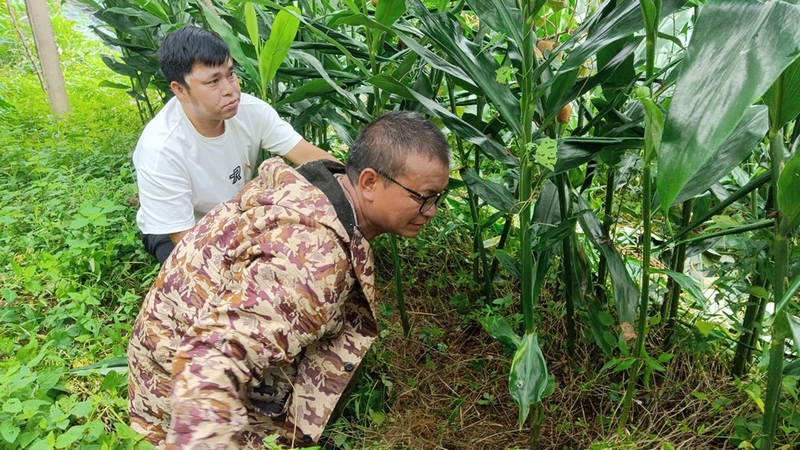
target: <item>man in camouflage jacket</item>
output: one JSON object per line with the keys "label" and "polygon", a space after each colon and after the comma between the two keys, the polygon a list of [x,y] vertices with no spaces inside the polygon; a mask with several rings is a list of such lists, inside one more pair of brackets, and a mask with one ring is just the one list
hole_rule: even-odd
{"label": "man in camouflage jacket", "polygon": [[159,448],[197,448],[210,449],[263,448],[262,438],[278,432],[287,446],[316,444],[359,363],[377,335],[372,254],[369,241],[386,232],[412,238],[434,214],[448,191],[450,152],[445,139],[435,126],[414,112],[392,112],[378,118],[363,130],[351,148],[345,177],[328,164],[313,162],[294,170],[277,158],[263,162],[258,177],[246,185],[236,198],[213,209],[181,240],[166,262],[145,299],[131,334],[129,349],[129,413],[132,427]]}

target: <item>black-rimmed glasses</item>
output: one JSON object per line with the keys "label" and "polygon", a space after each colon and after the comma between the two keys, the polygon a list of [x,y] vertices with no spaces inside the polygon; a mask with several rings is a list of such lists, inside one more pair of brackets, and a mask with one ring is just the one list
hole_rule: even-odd
{"label": "black-rimmed glasses", "polygon": [[422,201],[419,210],[421,214],[426,212],[431,209],[434,205],[439,208],[448,194],[450,192],[446,189],[436,195],[426,196],[419,193],[411,189],[379,170],[373,169],[380,175],[403,188],[408,192],[417,200]]}

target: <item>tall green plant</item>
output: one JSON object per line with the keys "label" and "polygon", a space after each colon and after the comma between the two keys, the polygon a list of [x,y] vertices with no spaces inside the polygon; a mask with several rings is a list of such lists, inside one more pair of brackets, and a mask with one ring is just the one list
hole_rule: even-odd
{"label": "tall green plant", "polygon": [[[772,171],[772,188],[780,213],[775,216],[772,249],[774,269],[772,284],[774,301],[785,300],[790,242],[787,234],[799,224],[795,213],[800,205],[794,194],[798,188],[795,163],[784,165],[785,152],[781,129],[800,112],[797,95],[787,95],[785,81],[796,77],[795,61],[800,50],[800,30],[795,26],[800,17],[800,5],[779,1],[767,2],[721,0],[708,3],[698,19],[684,68],[678,80],[669,111],[659,163],[658,186],[662,207],[667,210],[685,183],[712,155],[721,142],[726,139],[739,121],[746,108],[762,96],[769,107],[770,132],[769,136]],[[793,320],[782,308],[776,308],[771,329],[770,359],[761,443],[761,449],[772,449],[778,417],[785,340],[791,333]],[[704,108],[698,108],[697,99],[704,99]]]}

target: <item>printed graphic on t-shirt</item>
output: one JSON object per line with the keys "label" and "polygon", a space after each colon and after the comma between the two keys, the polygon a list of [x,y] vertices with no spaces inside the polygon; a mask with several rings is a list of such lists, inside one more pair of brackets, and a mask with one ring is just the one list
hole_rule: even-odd
{"label": "printed graphic on t-shirt", "polygon": [[241,166],[236,166],[233,171],[231,175],[230,174],[228,178],[232,180],[232,184],[236,184],[238,181],[242,179],[241,168]]}

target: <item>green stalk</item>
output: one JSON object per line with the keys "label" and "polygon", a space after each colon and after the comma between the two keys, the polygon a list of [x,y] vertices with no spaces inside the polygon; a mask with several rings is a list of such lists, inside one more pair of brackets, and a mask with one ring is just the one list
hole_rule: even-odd
{"label": "green stalk", "polygon": [[541,450],[540,434],[541,424],[544,418],[544,409],[542,403],[536,403],[531,409],[530,419],[529,419],[531,428],[530,439],[530,450]]}
{"label": "green stalk", "polygon": [[[497,247],[498,250],[503,250],[505,246],[509,233],[511,229],[512,219],[512,215],[506,215],[504,224]],[[489,273],[489,279],[494,280],[497,269],[499,265],[499,260],[495,257],[492,262],[491,267]]]}
{"label": "green stalk", "polygon": [[[770,358],[767,376],[767,386],[762,431],[761,450],[771,450],[773,446],[778,419],[785,345],[785,337],[779,331],[776,324],[782,311],[776,307],[775,314],[776,319],[771,329]],[[789,241],[786,236],[788,231],[780,215],[775,220],[774,253],[774,261],[773,298],[776,304],[783,298],[786,291],[786,281],[788,276],[789,254]],[[783,165],[784,157],[783,137],[780,130],[771,126],[769,136],[770,141],[771,167],[773,175],[772,186],[774,197],[778,192],[778,182]]]}
{"label": "green stalk", "polygon": [[[638,377],[642,364],[649,299],[651,240],[651,201],[652,197],[651,174],[651,161],[656,152],[655,141],[652,137],[648,139],[649,133],[653,133],[646,120],[645,136],[646,135],[642,170],[643,186],[642,194],[643,198],[642,212],[643,218],[643,245],[642,268],[641,297],[638,313],[638,322],[634,356],[636,360],[630,369],[628,382],[619,423],[619,430],[625,429],[631,408],[632,399]],[[645,25],[646,37],[646,80],[650,80],[648,85],[649,93],[647,101],[651,101],[653,92],[652,83],[654,76],[655,51],[661,6],[661,0],[639,0]]]}
{"label": "green stalk", "polygon": [[403,292],[401,266],[398,253],[397,239],[396,235],[392,234],[390,236],[391,250],[393,265],[393,276],[395,283],[396,293],[403,331],[406,338],[410,335],[410,327]]}
{"label": "green stalk", "polygon": [[642,172],[643,182],[642,194],[643,198],[642,212],[643,218],[643,243],[641,297],[638,311],[637,334],[634,355],[636,361],[631,367],[625,396],[623,400],[623,407],[619,423],[619,430],[623,429],[626,425],[632,404],[632,399],[641,366],[644,347],[649,297],[651,242],[651,207],[652,189],[651,182],[650,149],[645,149],[644,163]]}
{"label": "green stalk", "polygon": [[[523,42],[519,43],[522,60],[522,69],[519,79],[521,94],[520,104],[521,114],[521,134],[518,138],[518,146],[520,154],[519,179],[519,200],[522,206],[519,213],[520,221],[520,253],[522,274],[521,287],[521,300],[526,334],[534,334],[534,307],[536,299],[534,295],[534,287],[531,218],[532,220],[532,178],[533,164],[529,147],[532,142],[532,126],[536,100],[534,96],[534,80],[533,75],[536,63],[534,49],[536,41],[535,22],[536,15],[547,0],[520,0],[523,24]],[[530,433],[531,449],[540,449],[540,429],[544,412],[539,401],[533,407],[533,413],[530,419],[531,428]]]}
{"label": "green stalk", "polygon": [[533,279],[532,275],[533,261],[531,227],[532,208],[531,191],[533,163],[528,145],[532,143],[532,125],[535,106],[534,99],[534,82],[532,75],[536,61],[534,51],[536,37],[534,19],[545,0],[521,0],[524,36],[520,48],[522,56],[522,70],[520,76],[521,100],[521,134],[518,147],[520,151],[519,182],[519,200],[522,206],[519,213],[520,219],[520,252],[522,273],[521,288],[521,299],[525,329],[526,333],[534,333],[534,318],[533,309],[535,301],[533,297]]}
{"label": "green stalk", "polygon": [[[740,377],[745,373],[752,354],[751,350],[755,345],[758,339],[758,331],[760,322],[758,314],[766,300],[758,297],[754,294],[750,294],[748,298],[748,302],[745,314],[742,323],[742,330],[737,345],[731,371],[731,375],[735,377]],[[762,276],[763,271],[759,263],[756,267],[755,275],[752,286],[765,287],[765,281]]]}
{"label": "green stalk", "polygon": [[[613,201],[615,177],[615,172],[613,167],[609,167],[607,178],[604,205],[603,230],[611,237],[610,228],[612,223]],[[602,304],[607,304],[607,299],[603,288],[607,274],[608,266],[605,256],[601,254],[598,264],[598,273],[595,288],[595,295]]]}
{"label": "green stalk", "polygon": [[[662,322],[666,321],[666,329],[664,343],[665,348],[669,347],[671,338],[675,327],[675,322],[680,301],[681,287],[673,278],[670,278],[667,284],[667,294],[665,295],[661,313],[662,317]],[[684,269],[686,249],[687,245],[685,243],[677,246],[674,252],[671,266],[672,270],[678,273],[683,273]],[[688,225],[691,215],[693,200],[689,199],[682,203],[682,221],[681,226],[685,228]]]}
{"label": "green stalk", "polygon": [[[575,307],[574,277],[573,264],[575,264],[573,258],[572,239],[569,237],[562,240],[562,259],[563,279],[565,291],[566,309],[567,345],[568,355],[573,358],[575,353],[576,328],[574,315]],[[569,215],[569,208],[567,194],[569,181],[565,173],[557,176],[559,204],[561,213],[561,220],[565,222]]]}
{"label": "green stalk", "polygon": [[[480,258],[473,265],[473,279],[477,282],[479,279],[479,264],[484,278],[484,297],[487,302],[492,301],[492,278],[489,277],[488,262],[485,246],[484,248],[480,224],[480,220],[478,202],[478,198],[472,190],[467,185],[468,203],[473,223],[473,251],[477,253]],[[452,79],[447,76],[447,86],[451,112],[456,115],[457,108],[453,86]],[[464,149],[463,142],[457,135],[456,138],[458,151],[461,165],[466,166],[468,162],[468,155]]]}

